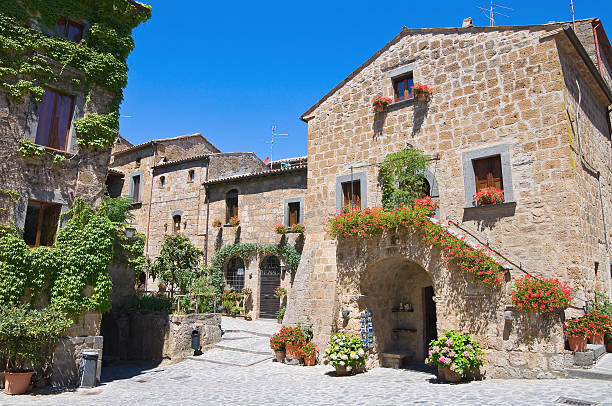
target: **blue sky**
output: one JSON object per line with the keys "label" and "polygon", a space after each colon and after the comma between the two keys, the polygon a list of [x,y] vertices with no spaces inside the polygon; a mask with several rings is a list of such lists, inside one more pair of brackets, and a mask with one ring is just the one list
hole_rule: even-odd
{"label": "blue sky", "polygon": [[[134,31],[136,48],[128,59],[129,81],[121,108],[121,134],[133,143],[200,132],[224,152],[253,151],[262,159],[270,155],[269,141],[272,124],[276,124],[279,132],[291,134],[275,145],[273,158],[277,159],[307,154],[307,125],[298,119],[300,115],[399,32],[402,27],[459,27],[464,17],[472,16],[476,26],[488,25],[488,20],[476,6],[487,4],[487,0],[443,0],[424,2],[396,1],[312,1],[294,6],[289,2],[241,2],[143,0],[153,7],[153,17]],[[570,0],[500,0],[495,2],[513,8],[515,11],[502,11],[511,17],[497,17],[497,25],[537,24],[571,19]],[[606,4],[611,0],[574,0],[576,18],[599,17],[612,39],[612,7]]]}

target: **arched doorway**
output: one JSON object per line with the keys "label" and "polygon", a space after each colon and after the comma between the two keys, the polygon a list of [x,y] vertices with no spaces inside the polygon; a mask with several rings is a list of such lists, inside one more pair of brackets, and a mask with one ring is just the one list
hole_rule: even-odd
{"label": "arched doorway", "polygon": [[280,309],[280,299],[274,296],[274,292],[277,287],[280,286],[281,278],[281,267],[280,260],[275,256],[268,256],[261,262],[260,269],[260,292],[259,315],[260,318],[276,318],[278,310]]}
{"label": "arched doorway", "polygon": [[406,356],[405,360],[412,360],[422,364],[427,353],[429,341],[437,337],[436,316],[433,282],[429,274],[419,265],[404,258],[393,257],[381,260],[374,263],[369,266],[360,281],[360,290],[365,297],[363,302],[367,311],[371,312],[373,335],[373,346],[382,364],[385,354],[399,354]]}
{"label": "arched doorway", "polygon": [[244,288],[245,274],[245,270],[244,261],[239,257],[233,257],[228,263],[226,273],[226,283],[234,288],[234,291],[239,292]]}

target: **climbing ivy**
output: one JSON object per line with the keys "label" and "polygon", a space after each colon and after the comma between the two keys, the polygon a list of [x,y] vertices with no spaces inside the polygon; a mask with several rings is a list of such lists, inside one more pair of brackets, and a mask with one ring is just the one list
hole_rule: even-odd
{"label": "climbing ivy", "polygon": [[382,185],[382,204],[385,209],[392,209],[399,206],[412,204],[414,200],[424,196],[423,188],[425,180],[423,174],[427,166],[428,157],[419,150],[414,148],[409,148],[398,152],[387,155],[384,161],[381,165],[379,174]]}
{"label": "climbing ivy", "polygon": [[4,195],[10,198],[10,200],[14,203],[16,203],[20,201],[21,197],[21,195],[16,191],[9,189],[0,189],[0,195]]}
{"label": "climbing ivy", "polygon": [[[127,0],[4,0],[0,12],[0,85],[14,101],[20,101],[29,95],[37,102],[41,101],[45,86],[51,84],[55,85],[68,82],[87,94],[95,85],[105,89],[114,96],[107,108],[108,114],[89,115],[80,120],[77,130],[79,145],[99,148],[112,145],[118,133],[118,109],[123,97],[123,89],[127,83],[127,68],[126,59],[134,46],[131,30],[151,17],[151,7]],[[55,25],[60,18],[91,22],[85,33],[85,39],[78,43],[53,35]],[[85,76],[67,78],[65,73],[68,66],[83,72]]]}
{"label": "climbing ivy", "polygon": [[65,225],[58,231],[55,247],[41,247],[30,249],[16,231],[12,232],[0,231],[0,306],[15,306],[24,301],[38,302],[40,293],[44,293],[51,304],[68,313],[78,315],[90,310],[104,312],[110,308],[110,296],[112,285],[107,269],[112,259],[116,230],[113,224],[101,210],[95,211],[82,200],[77,197],[71,210],[61,217],[68,219]]}
{"label": "climbing ivy", "polygon": [[18,150],[24,157],[41,156],[45,154],[46,150],[44,147],[36,145],[26,138],[24,138]]}
{"label": "climbing ivy", "polygon": [[293,247],[287,244],[269,244],[247,243],[241,243],[237,244],[229,244],[223,247],[211,258],[210,275],[211,284],[217,289],[220,294],[223,287],[223,268],[228,259],[235,257],[239,257],[247,263],[257,254],[262,256],[269,255],[274,255],[280,258],[286,265],[289,270],[293,273],[297,270],[301,257],[300,253]]}

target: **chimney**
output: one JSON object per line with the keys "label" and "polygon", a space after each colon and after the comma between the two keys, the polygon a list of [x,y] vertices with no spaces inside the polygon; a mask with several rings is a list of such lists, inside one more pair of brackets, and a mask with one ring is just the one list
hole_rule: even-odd
{"label": "chimney", "polygon": [[468,17],[463,20],[462,27],[463,28],[473,27],[474,26],[472,21],[472,17]]}

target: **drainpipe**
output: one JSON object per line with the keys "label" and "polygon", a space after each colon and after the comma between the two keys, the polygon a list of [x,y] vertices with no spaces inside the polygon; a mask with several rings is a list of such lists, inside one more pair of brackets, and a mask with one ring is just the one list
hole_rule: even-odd
{"label": "drainpipe", "polygon": [[[208,256],[209,234],[209,225],[210,205],[210,201],[209,190],[208,185],[205,185],[205,189],[206,209],[206,224],[205,247],[205,266],[209,265],[208,264]],[[205,182],[208,182],[209,178],[210,162],[210,158],[209,156],[206,172],[206,178]]]}
{"label": "drainpipe", "polygon": [[145,255],[148,259],[149,255],[149,237],[150,227],[151,211],[153,191],[154,186],[153,183],[153,173],[155,169],[156,165],[157,149],[157,143],[154,143],[154,150],[153,165],[151,169],[151,176],[152,174],[151,183],[150,194],[149,199],[149,203],[147,219],[146,237],[145,246]]}

